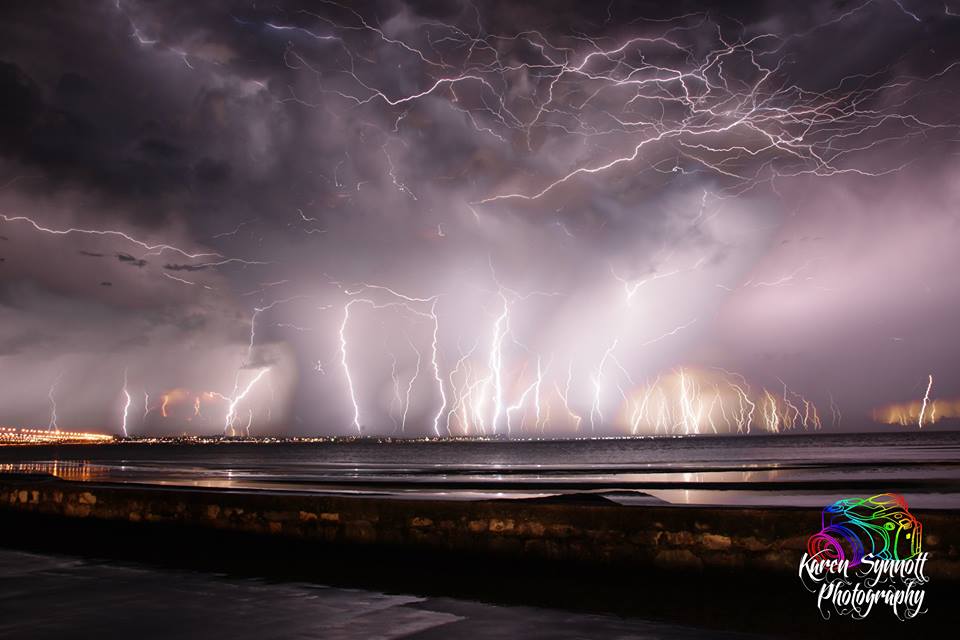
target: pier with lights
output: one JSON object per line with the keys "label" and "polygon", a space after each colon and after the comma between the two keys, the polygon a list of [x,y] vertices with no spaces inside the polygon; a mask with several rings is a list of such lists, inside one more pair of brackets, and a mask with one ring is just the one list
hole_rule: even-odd
{"label": "pier with lights", "polygon": [[35,428],[24,428],[5,426],[0,426],[0,445],[21,444],[25,445],[59,443],[109,443],[115,440],[115,436],[97,433],[69,431]]}

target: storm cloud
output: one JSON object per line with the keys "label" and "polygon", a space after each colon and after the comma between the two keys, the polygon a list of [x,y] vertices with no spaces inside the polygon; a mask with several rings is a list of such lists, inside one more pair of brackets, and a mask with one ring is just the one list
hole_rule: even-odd
{"label": "storm cloud", "polygon": [[917,398],[932,373],[940,397],[960,394],[956,324],[960,311],[957,87],[960,71],[960,6],[887,1],[783,3],[376,2],[166,3],[119,0],[77,8],[68,2],[6,3],[0,10],[0,373],[0,423],[47,426],[54,401],[62,424],[118,432],[124,379],[136,405],[130,433],[243,431],[307,434],[618,434],[717,428],[703,416],[650,414],[658,393],[703,394],[730,382],[770,391],[774,402],[820,407],[823,429],[862,429],[876,406]]}

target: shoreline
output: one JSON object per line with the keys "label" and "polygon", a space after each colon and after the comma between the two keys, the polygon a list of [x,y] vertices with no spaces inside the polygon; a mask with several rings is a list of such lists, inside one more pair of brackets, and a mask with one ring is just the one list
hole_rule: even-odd
{"label": "shoreline", "polygon": [[[809,535],[819,527],[821,510],[802,507],[772,507],[641,505],[625,506],[590,494],[554,499],[456,501],[365,497],[270,491],[68,481],[44,474],[0,474],[0,511],[137,524],[163,524],[334,544],[395,545],[432,552],[475,553],[509,558],[523,555],[556,562],[697,571],[742,570],[778,573],[795,571]],[[960,581],[960,509],[916,510],[924,525],[924,547],[939,559],[931,567],[931,575],[941,579]]]}
{"label": "shoreline", "polygon": [[[796,575],[808,535],[819,525],[820,510],[798,507],[756,508],[729,507],[623,506],[601,500],[564,501],[494,500],[467,502],[378,499],[273,492],[71,482],[44,475],[0,474],[0,546],[44,553],[75,555],[110,564],[140,564],[285,582],[301,581],[347,587],[594,612],[800,637],[823,632],[823,622]],[[914,510],[924,524],[925,550],[931,551],[931,612],[910,629],[934,629],[943,622],[960,590],[960,510]],[[880,615],[865,621],[830,620],[831,630],[852,637],[870,637],[903,632]]]}

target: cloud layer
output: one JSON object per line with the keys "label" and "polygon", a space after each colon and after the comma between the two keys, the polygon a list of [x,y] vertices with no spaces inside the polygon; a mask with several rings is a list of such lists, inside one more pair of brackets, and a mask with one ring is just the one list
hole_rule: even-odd
{"label": "cloud layer", "polygon": [[[628,3],[417,2],[230,4],[185,7],[121,0],[78,10],[69,3],[8,4],[0,14],[0,423],[46,426],[56,402],[58,426],[123,430],[124,383],[134,402],[125,426],[130,433],[243,431],[307,434],[636,433],[716,429],[727,408],[746,411],[730,383],[751,386],[747,398],[762,408],[764,388],[775,395],[778,431],[810,402],[819,408],[826,429],[863,428],[875,406],[918,399],[933,373],[936,393],[955,396],[960,383],[954,335],[960,289],[954,258],[958,227],[956,90],[960,71],[959,19],[949,7],[902,2],[688,3],[669,8]],[[719,430],[743,431],[744,413],[720,423]],[[687,373],[656,401],[657,379],[671,379]],[[757,412],[756,429],[771,428]]]}

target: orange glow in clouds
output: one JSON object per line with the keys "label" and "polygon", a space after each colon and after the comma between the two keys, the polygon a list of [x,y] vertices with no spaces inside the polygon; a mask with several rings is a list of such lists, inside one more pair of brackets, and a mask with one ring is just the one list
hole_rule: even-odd
{"label": "orange glow in clouds", "polygon": [[227,400],[223,395],[215,392],[196,392],[192,390],[183,388],[174,388],[163,393],[160,411],[163,418],[180,418],[189,421],[202,415],[202,404],[212,402],[221,403]]}
{"label": "orange glow in clouds", "polygon": [[887,405],[874,409],[872,416],[874,421],[884,424],[907,426],[916,426],[931,425],[944,418],[960,418],[960,399],[940,399],[930,400],[923,414],[921,425],[921,412],[924,403],[919,399],[911,402]]}

